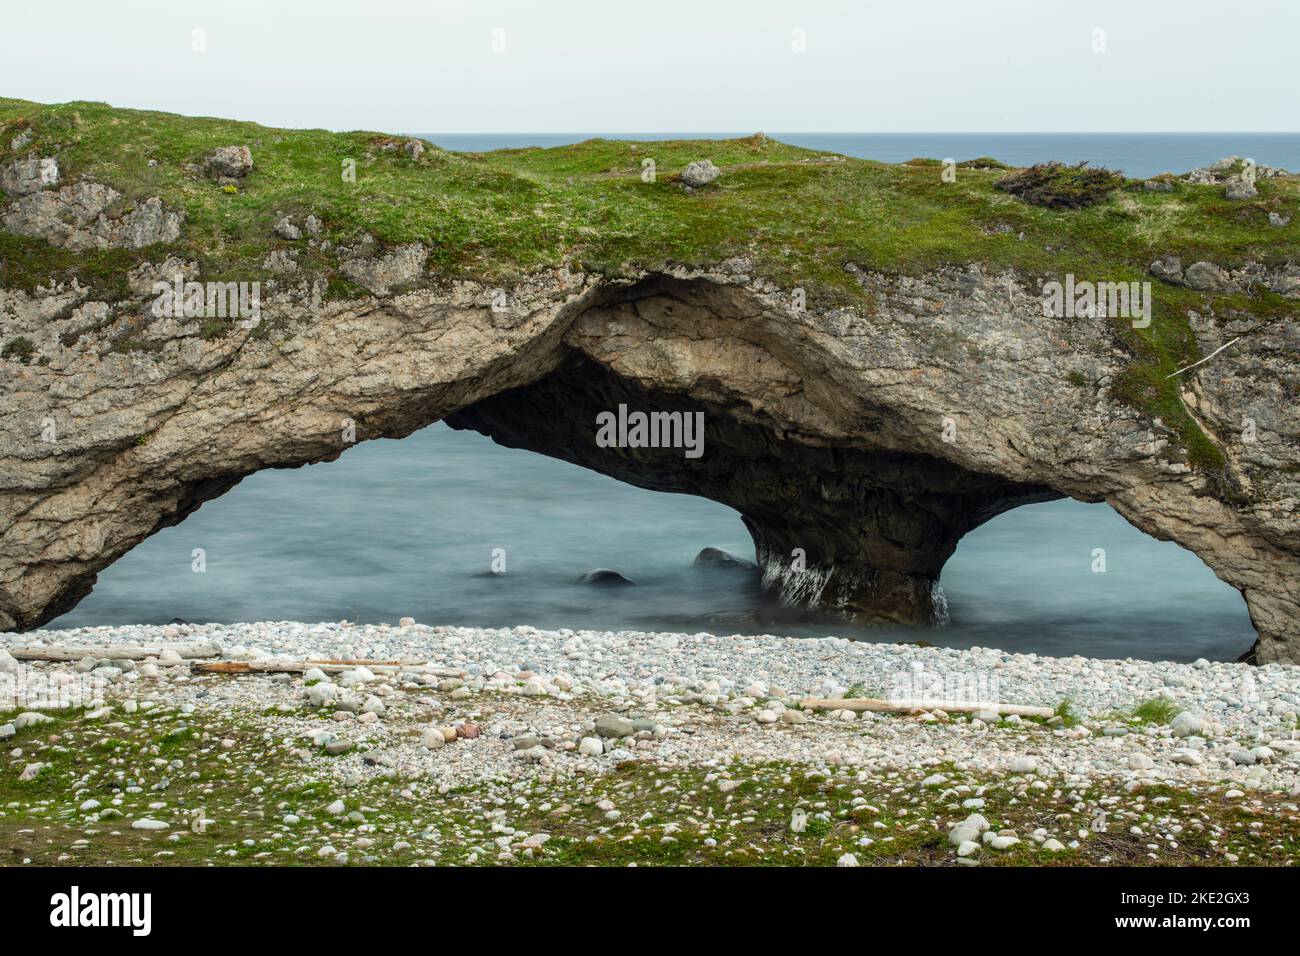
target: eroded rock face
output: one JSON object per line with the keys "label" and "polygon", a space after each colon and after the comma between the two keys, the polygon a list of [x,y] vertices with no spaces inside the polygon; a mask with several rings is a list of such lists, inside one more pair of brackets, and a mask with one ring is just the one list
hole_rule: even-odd
{"label": "eroded rock face", "polygon": [[153,244],[172,242],[179,238],[184,217],[180,211],[167,209],[158,197],[151,197],[123,209],[121,194],[110,186],[87,180],[80,180],[58,187],[61,178],[57,160],[51,157],[13,162],[0,170],[0,188],[13,199],[5,210],[2,222],[5,229],[15,234],[41,238],[53,245],[75,250],[120,248],[141,249]]}
{"label": "eroded rock face", "polygon": [[[939,573],[962,534],[1007,508],[1060,495],[1109,503],[1140,529],[1193,550],[1223,579],[1242,590],[1260,634],[1260,660],[1300,660],[1300,425],[1289,412],[1299,391],[1295,323],[1199,316],[1195,328],[1204,355],[1236,336],[1239,342],[1188,376],[1184,398],[1229,459],[1228,473],[1214,482],[1184,464],[1167,430],[1109,397],[1110,382],[1125,360],[1104,320],[1045,318],[1037,287],[969,265],[911,277],[850,270],[874,302],[873,310],[798,311],[786,291],[730,261],[714,269],[614,282],[566,271],[542,272],[506,291],[508,306],[494,308],[493,290],[470,282],[311,307],[312,289],[284,278],[262,292],[263,327],[205,340],[200,320],[166,319],[148,325],[149,351],[119,353],[104,345],[131,317],[131,307],[94,302],[79,285],[29,293],[0,291],[0,341],[23,335],[35,344],[36,359],[5,364],[0,401],[0,626],[27,628],[51,619],[88,593],[97,572],[134,545],[259,469],[333,459],[355,440],[402,436],[440,418],[649,487],[704,495],[737,507],[752,532],[765,585],[791,601],[837,608],[860,619],[922,623],[932,618]],[[681,448],[602,448],[595,416],[618,407],[705,414],[703,455],[690,459]],[[408,281],[407,255],[389,263]]]}

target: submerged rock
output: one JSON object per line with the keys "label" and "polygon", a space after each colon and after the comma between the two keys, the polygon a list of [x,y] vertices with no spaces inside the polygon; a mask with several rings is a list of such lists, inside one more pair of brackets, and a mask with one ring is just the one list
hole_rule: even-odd
{"label": "submerged rock", "polygon": [[610,569],[598,568],[584,573],[577,578],[575,583],[606,587],[613,587],[634,586],[634,582],[628,579],[618,572]]}
{"label": "submerged rock", "polygon": [[757,565],[750,561],[733,555],[721,549],[706,547],[697,554],[693,562],[695,566],[726,570],[743,571],[749,572],[757,570]]}

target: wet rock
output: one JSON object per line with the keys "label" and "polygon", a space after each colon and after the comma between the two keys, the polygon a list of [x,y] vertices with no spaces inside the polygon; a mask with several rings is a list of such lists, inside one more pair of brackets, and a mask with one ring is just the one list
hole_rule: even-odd
{"label": "wet rock", "polygon": [[693,563],[697,566],[731,571],[752,572],[757,570],[757,565],[750,561],[735,556],[723,550],[711,547],[705,547],[696,556]]}
{"label": "wet rock", "polygon": [[618,572],[610,569],[599,568],[584,573],[577,579],[575,583],[604,587],[613,587],[634,586],[634,583]]}

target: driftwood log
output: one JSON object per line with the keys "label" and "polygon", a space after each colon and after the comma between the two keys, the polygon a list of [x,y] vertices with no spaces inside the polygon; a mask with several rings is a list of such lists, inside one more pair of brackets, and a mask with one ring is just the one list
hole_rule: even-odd
{"label": "driftwood log", "polygon": [[866,711],[894,713],[911,713],[938,709],[950,713],[975,713],[983,711],[995,712],[1001,716],[1012,716],[1050,718],[1055,714],[1054,709],[1049,707],[988,702],[968,702],[919,699],[891,700],[867,698],[806,698],[801,701],[802,708],[813,710],[848,710],[858,712]]}
{"label": "driftwood log", "polygon": [[312,669],[318,669],[327,674],[340,673],[360,666],[372,670],[401,670],[443,677],[464,678],[465,671],[435,667],[424,661],[410,660],[358,660],[310,660],[306,661],[284,660],[224,661],[194,663],[191,673],[234,675],[264,673],[302,673]]}
{"label": "driftwood log", "polygon": [[151,657],[159,658],[164,651],[172,651],[185,660],[221,657],[221,649],[215,644],[203,642],[199,643],[182,643],[145,646],[64,646],[8,648],[10,654],[18,661],[31,661],[60,662],[79,661],[87,657],[103,660],[124,660],[141,661]]}

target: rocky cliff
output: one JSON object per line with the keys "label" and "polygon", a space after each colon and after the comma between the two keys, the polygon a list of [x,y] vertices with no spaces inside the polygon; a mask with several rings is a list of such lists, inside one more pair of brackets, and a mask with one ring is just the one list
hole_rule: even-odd
{"label": "rocky cliff", "polygon": [[[1300,325],[1300,228],[1293,221],[1300,181],[1238,161],[1145,183],[1116,180],[1072,209],[1014,195],[997,163],[886,165],[797,149],[760,137],[714,143],[586,143],[559,149],[460,155],[380,134],[282,130],[74,103],[50,106],[0,99],[0,628],[29,629],[68,609],[89,592],[99,571],[157,529],[175,523],[255,470],[336,458],[356,441],[404,435],[439,419],[651,488],[705,495],[738,509],[752,533],[766,586],[794,602],[839,609],[862,620],[924,623],[934,619],[941,569],[964,533],[1013,506],[1063,496],[1107,502],[1142,531],[1187,547],[1243,594],[1258,632],[1257,660],[1300,661]],[[705,414],[703,454],[598,442],[596,416],[616,408]],[[1115,283],[1095,301],[1072,297],[1064,310],[1044,306],[1052,284]]]}

